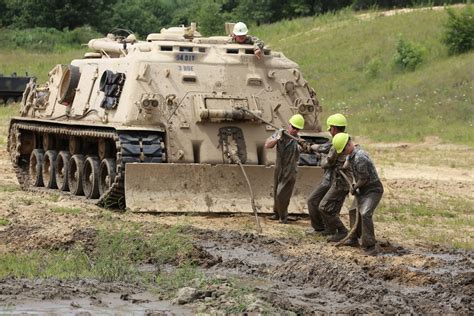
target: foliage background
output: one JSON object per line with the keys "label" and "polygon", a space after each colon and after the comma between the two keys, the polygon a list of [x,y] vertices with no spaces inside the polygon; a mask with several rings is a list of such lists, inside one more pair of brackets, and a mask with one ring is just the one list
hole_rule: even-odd
{"label": "foliage background", "polygon": [[339,10],[348,7],[358,10],[373,8],[383,8],[387,9],[428,5],[439,5],[466,2],[453,0],[287,0],[283,1],[279,0],[0,0],[0,27],[20,29],[40,27],[61,30],[88,26],[104,34],[114,28],[125,28],[142,35],[158,31],[163,27],[182,24],[188,25],[191,21],[198,22],[204,35],[216,34],[216,31],[223,33],[222,28],[215,28],[224,20],[233,21],[242,20],[249,24],[262,24],[271,23],[286,19],[318,15]]}

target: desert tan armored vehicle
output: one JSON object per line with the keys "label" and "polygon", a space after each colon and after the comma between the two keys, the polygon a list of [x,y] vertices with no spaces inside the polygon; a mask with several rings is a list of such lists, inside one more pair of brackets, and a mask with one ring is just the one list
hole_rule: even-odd
{"label": "desert tan armored vehicle", "polygon": [[[301,132],[302,137],[321,143],[327,140],[318,120],[321,109],[314,91],[303,78],[297,65],[282,54],[266,48],[261,59],[256,58],[252,46],[231,43],[228,36],[203,38],[193,25],[189,27],[172,27],[147,36],[146,41],[137,41],[133,35],[127,37],[110,34],[105,38],[91,40],[88,45],[91,51],[67,65],[58,65],[49,72],[49,81],[42,85],[32,82],[27,86],[21,106],[21,116],[11,119],[8,147],[19,182],[23,188],[44,186],[93,199],[101,205],[127,207],[133,210],[176,212],[252,212],[246,181],[233,156],[242,163],[251,183],[259,212],[272,212],[275,150],[264,149],[264,142],[275,130],[274,126],[285,127],[290,116],[300,112],[305,118],[305,128]],[[303,213],[309,191],[323,175],[314,156],[303,155],[302,163],[314,166],[299,166],[299,175],[289,213]]]}

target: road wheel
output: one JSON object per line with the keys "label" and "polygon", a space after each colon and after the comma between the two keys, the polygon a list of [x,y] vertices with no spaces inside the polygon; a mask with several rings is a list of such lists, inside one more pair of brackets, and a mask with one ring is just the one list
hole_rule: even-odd
{"label": "road wheel", "polygon": [[108,191],[114,182],[116,174],[116,167],[115,160],[111,158],[106,158],[108,159],[103,159],[100,165],[100,169],[99,173],[100,175],[99,186],[99,190],[100,196],[101,196]]}
{"label": "road wheel", "polygon": [[57,188],[56,181],[56,166],[57,152],[54,150],[49,150],[45,153],[43,162],[42,171],[43,180],[45,187],[52,189],[56,189]]}
{"label": "road wheel", "polygon": [[56,162],[56,181],[58,188],[62,191],[68,191],[69,189],[68,178],[68,172],[69,166],[70,156],[69,152],[65,151],[60,151],[57,157]]}
{"label": "road wheel", "polygon": [[99,198],[99,171],[100,163],[98,157],[94,156],[89,156],[85,161],[84,165],[82,182],[85,196],[90,199],[94,199]]}
{"label": "road wheel", "polygon": [[41,149],[35,149],[31,152],[30,156],[29,169],[29,173],[31,184],[32,185],[37,187],[41,187],[44,185],[43,181],[42,172],[42,168],[44,157],[44,151]]}
{"label": "road wheel", "polygon": [[67,174],[68,176],[67,180],[70,192],[75,195],[83,195],[84,193],[82,183],[82,177],[84,165],[84,155],[77,154],[72,156],[69,162],[69,166]]}

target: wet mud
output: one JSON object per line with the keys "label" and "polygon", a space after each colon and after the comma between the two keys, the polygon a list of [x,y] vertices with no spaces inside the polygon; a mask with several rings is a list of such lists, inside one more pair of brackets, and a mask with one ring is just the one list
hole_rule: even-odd
{"label": "wet mud", "polygon": [[223,261],[212,267],[208,272],[227,274],[267,281],[265,286],[260,289],[267,301],[281,309],[305,314],[313,312],[340,313],[468,313],[473,311],[474,283],[474,258],[471,252],[459,251],[421,249],[411,250],[381,242],[381,253],[375,257],[365,256],[359,249],[339,250],[306,240],[297,242],[290,240],[282,240],[224,231],[216,232],[208,231],[197,235],[208,237],[198,241],[211,255],[221,257]]}
{"label": "wet mud", "polygon": [[[303,231],[309,225],[306,217],[285,226],[262,218],[263,235],[254,234],[254,219],[250,216],[197,216],[115,213],[103,210],[81,199],[69,199],[68,195],[58,197],[46,192],[25,192],[14,190],[0,193],[0,217],[9,221],[0,228],[0,254],[40,249],[51,250],[69,250],[80,244],[88,254],[95,251],[98,222],[112,220],[118,223],[137,224],[147,234],[159,228],[182,224],[182,233],[190,237],[193,247],[188,257],[178,258],[165,268],[171,271],[182,262],[190,260],[209,278],[220,278],[222,282],[194,295],[183,304],[160,300],[159,295],[151,293],[143,285],[123,282],[101,282],[89,279],[63,281],[55,279],[37,280],[6,278],[0,280],[0,313],[48,313],[80,315],[107,313],[145,315],[188,315],[200,311],[223,312],[227,302],[234,298],[230,287],[236,284],[225,280],[237,280],[239,285],[251,288],[252,306],[246,306],[246,312],[262,312],[271,306],[270,312],[294,312],[298,314],[327,313],[437,313],[474,314],[474,254],[472,250],[458,250],[413,240],[401,240],[394,230],[387,230],[383,223],[376,223],[379,253],[376,257],[366,256],[360,248],[336,248],[320,238],[304,236]],[[399,193],[407,188],[419,195],[436,196],[445,180],[421,179],[415,174],[413,178],[387,179],[387,190]],[[457,178],[448,183],[451,187],[450,196],[472,197],[472,182],[469,170],[469,179]],[[0,183],[5,189],[14,186],[15,180],[5,152],[0,151]],[[63,207],[66,211],[76,207],[80,210],[77,215],[53,211],[57,207]],[[413,195],[404,194],[399,198],[410,199]],[[343,220],[347,222],[347,216],[343,213]]]}
{"label": "wet mud", "polygon": [[[218,276],[239,280],[243,285],[255,288],[261,300],[278,310],[306,314],[314,312],[336,313],[473,313],[474,281],[474,258],[472,252],[439,248],[420,248],[410,249],[384,241],[379,242],[380,254],[374,257],[367,256],[359,249],[336,248],[318,240],[268,237],[247,232],[201,229],[190,226],[182,231],[193,238],[193,250],[190,257],[208,277]],[[47,311],[49,307],[55,306],[66,313],[85,311],[93,313],[99,308],[125,312],[136,309],[137,313],[144,315],[156,305],[156,310],[177,314],[188,314],[199,304],[205,304],[208,309],[218,309],[222,301],[206,299],[204,294],[187,303],[184,307],[155,299],[146,301],[138,298],[134,301],[148,304],[137,306],[132,303],[134,295],[148,295],[147,290],[138,284],[122,283],[102,283],[96,280],[63,281],[51,279],[41,280],[11,279],[0,280],[0,307],[7,308],[12,307],[14,312],[26,311],[30,308]],[[72,234],[74,238],[58,247],[66,249],[74,242],[86,242],[94,237],[94,231],[86,229]],[[92,305],[99,301],[103,303],[103,307]]]}

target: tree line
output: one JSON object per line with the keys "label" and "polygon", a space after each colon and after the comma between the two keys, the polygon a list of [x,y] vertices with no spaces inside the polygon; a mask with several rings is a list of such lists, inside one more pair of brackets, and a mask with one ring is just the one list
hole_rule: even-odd
{"label": "tree line", "polygon": [[350,7],[355,10],[374,8],[386,9],[426,5],[438,5],[467,2],[452,0],[0,0],[0,27],[13,29],[44,28],[53,28],[59,30],[72,30],[79,27],[89,26],[93,29],[102,33],[106,33],[114,28],[122,28],[130,30],[140,35],[157,32],[162,28],[182,24],[187,25],[191,22],[197,22],[201,31],[204,35],[223,34],[223,22],[243,21],[249,24],[255,24],[270,23],[285,19],[317,15]]}

